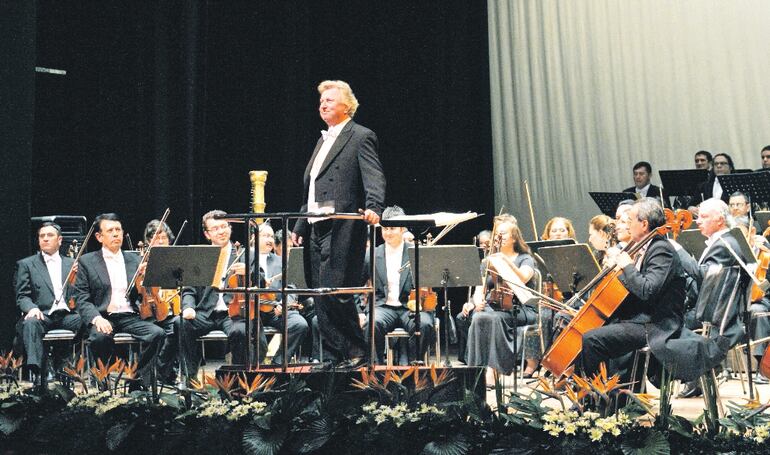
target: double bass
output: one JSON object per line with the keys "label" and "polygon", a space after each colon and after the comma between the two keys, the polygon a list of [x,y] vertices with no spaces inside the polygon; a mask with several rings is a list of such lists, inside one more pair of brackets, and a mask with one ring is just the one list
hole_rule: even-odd
{"label": "double bass", "polygon": [[[618,278],[623,271],[613,266],[604,269],[582,290],[574,298],[579,297],[590,289],[594,288],[592,295],[573,318],[564,330],[560,333],[542,359],[542,365],[557,378],[565,374],[582,349],[582,336],[589,331],[604,325],[630,293]],[[667,223],[651,231],[637,243],[630,244],[623,250],[633,257],[657,235],[665,235],[670,232],[677,234],[680,230],[688,228],[693,218],[682,211],[675,213],[666,211]]]}

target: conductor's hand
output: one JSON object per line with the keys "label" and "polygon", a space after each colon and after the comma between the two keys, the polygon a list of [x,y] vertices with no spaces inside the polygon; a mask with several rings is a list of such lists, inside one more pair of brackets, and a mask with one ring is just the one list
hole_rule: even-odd
{"label": "conductor's hand", "polygon": [[293,232],[291,232],[291,240],[294,245],[298,246],[302,245],[303,238],[300,236]]}
{"label": "conductor's hand", "polygon": [[187,320],[190,320],[195,319],[196,315],[195,309],[191,308],[185,308],[182,313],[182,317]]}
{"label": "conductor's hand", "polygon": [[105,318],[101,316],[96,316],[92,321],[92,323],[96,328],[99,333],[108,334],[112,333],[112,326],[110,322]]}
{"label": "conductor's hand", "polygon": [[467,317],[470,313],[470,311],[474,310],[476,305],[471,301],[472,302],[467,302],[463,305],[462,310],[461,312],[463,316]]}
{"label": "conductor's hand", "polygon": [[244,276],[245,274],[246,268],[244,263],[236,263],[232,265],[231,269],[233,273],[239,275]]}
{"label": "conductor's hand", "polygon": [[364,219],[367,223],[372,224],[376,224],[380,222],[380,216],[378,215],[373,211],[369,209],[364,210],[366,211],[361,212],[361,210],[358,211],[363,214]]}
{"label": "conductor's hand", "polygon": [[615,257],[615,262],[618,267],[618,268],[622,269],[626,267],[628,265],[633,264],[634,261],[631,258],[626,252],[622,252]]}

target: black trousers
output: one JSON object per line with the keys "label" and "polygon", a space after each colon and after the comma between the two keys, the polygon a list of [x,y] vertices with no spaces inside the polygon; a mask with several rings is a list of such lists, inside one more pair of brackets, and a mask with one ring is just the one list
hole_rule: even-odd
{"label": "black trousers", "polygon": [[151,374],[159,352],[166,338],[166,334],[164,330],[153,323],[149,321],[142,320],[137,313],[116,313],[105,315],[106,319],[112,324],[112,333],[108,334],[99,333],[94,325],[89,326],[89,340],[91,352],[106,364],[113,355],[114,342],[113,335],[118,332],[129,333],[141,342],[141,350],[138,363],[137,371],[145,385],[150,385],[152,378]]}
{"label": "black trousers", "polygon": [[208,316],[196,311],[196,317],[191,320],[184,320],[180,318],[176,320],[177,326],[175,330],[179,330],[180,322],[184,328],[183,337],[183,356],[181,368],[186,368],[188,378],[196,378],[201,361],[201,353],[198,338],[214,330],[221,330],[228,336],[229,349],[232,354],[234,364],[245,364],[246,334],[245,320],[241,318],[230,318],[227,311],[213,312]]}
{"label": "black trousers", "polygon": [[458,344],[458,360],[462,363],[466,363],[466,358],[468,339],[468,334],[474,312],[472,309],[467,316],[466,316],[461,312],[456,315],[457,342]]}
{"label": "black trousers", "polygon": [[176,329],[178,326],[178,321],[179,316],[170,316],[162,321],[155,321],[155,324],[162,328],[166,332],[166,337],[160,351],[158,361],[158,374],[160,378],[170,381],[175,378],[176,374],[174,371],[175,362],[178,356],[178,339]]}
{"label": "black trousers", "polygon": [[[309,326],[304,317],[295,310],[288,311],[287,323],[288,338],[287,341],[288,358],[291,358],[297,350],[302,344],[309,331]],[[283,326],[283,317],[286,313],[282,313],[281,316],[277,316],[272,312],[260,312],[261,320],[262,324],[276,329],[282,332]],[[283,349],[281,348],[273,359],[273,364],[282,364],[283,360]],[[262,346],[266,344],[264,334],[262,334],[260,344]],[[264,355],[264,348],[261,348],[261,355]]]}
{"label": "black trousers", "polygon": [[[618,361],[621,357],[645,346],[647,342],[645,325],[640,323],[622,322],[615,322],[589,331],[582,336],[582,351],[577,364],[581,368],[584,375],[589,377],[598,372],[600,363],[604,362],[608,367],[611,375],[615,372],[611,366],[611,361]],[[620,372],[622,378],[627,372]]]}
{"label": "black trousers", "polygon": [[391,307],[382,305],[375,308],[375,345],[379,363],[383,365],[384,361],[385,335],[397,328],[401,328],[405,330],[410,334],[407,345],[408,361],[422,359],[424,353],[427,347],[434,339],[434,314],[429,312],[420,312],[420,321],[422,337],[422,351],[418,353],[414,334],[416,326],[414,316],[406,307]]}
{"label": "black trousers", "polygon": [[[17,334],[22,339],[26,365],[40,367],[44,353],[43,338],[48,331],[56,329],[65,329],[74,332],[76,335],[75,341],[79,340],[82,327],[82,321],[80,315],[74,312],[58,311],[50,315],[45,312],[42,320],[35,318],[26,319],[22,318],[17,325]],[[55,366],[62,357],[63,352],[56,351],[54,357]],[[61,346],[66,350],[70,347],[68,346]]]}
{"label": "black trousers", "polygon": [[[341,361],[351,358],[366,356],[368,348],[363,331],[359,324],[358,313],[353,295],[324,295],[317,298],[315,304],[319,327],[322,334],[323,348],[332,353],[334,358]],[[362,283],[346,283],[334,278],[342,275],[335,272],[335,268],[346,268],[348,264],[340,264],[334,263],[333,258],[340,258],[332,250],[332,221],[322,221],[312,225],[312,230],[309,244],[310,252],[311,283],[324,287],[355,286]],[[354,252],[360,250],[363,254],[363,248],[353,248]],[[348,262],[358,258],[347,258]],[[364,264],[362,256],[360,263]]]}

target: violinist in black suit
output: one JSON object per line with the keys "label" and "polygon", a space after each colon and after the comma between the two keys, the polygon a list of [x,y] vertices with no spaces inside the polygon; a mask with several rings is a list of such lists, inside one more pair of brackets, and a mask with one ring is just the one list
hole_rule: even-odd
{"label": "violinist in black suit", "polygon": [[90,347],[94,355],[107,363],[113,353],[113,335],[117,332],[129,333],[139,340],[142,346],[137,371],[145,386],[150,386],[152,378],[151,374],[159,351],[164,342],[166,334],[164,330],[151,322],[142,320],[138,314],[139,295],[135,285],[128,292],[131,281],[138,269],[138,280],[143,279],[144,265],[140,268],[140,259],[135,253],[122,253],[123,231],[122,224],[115,213],[101,214],[95,220],[96,230],[95,237],[102,246],[100,250],[83,255],[80,260],[75,286],[75,294],[77,310],[88,327]]}
{"label": "violinist in black suit", "polygon": [[[318,212],[331,207],[337,212],[356,212],[362,209],[366,223],[377,224],[384,206],[385,180],[377,152],[377,138],[375,133],[351,120],[359,105],[348,84],[342,81],[324,81],[319,86],[320,99],[319,114],[329,128],[318,141],[304,174],[303,211]],[[367,226],[357,220],[299,219],[291,236],[295,244],[301,243],[302,239],[310,239],[304,251],[306,282],[312,287],[355,287],[361,285],[361,272],[364,262]],[[325,295],[316,300],[316,312],[326,351],[333,355],[340,368],[354,368],[366,362],[367,346],[352,295]]]}
{"label": "violinist in black suit", "polygon": [[693,195],[691,205],[688,209],[697,215],[697,206],[702,202],[709,199],[714,198],[720,199],[727,203],[730,195],[723,191],[717,177],[721,175],[732,174],[734,171],[734,164],[732,159],[727,153],[720,153],[713,156],[712,167],[711,171],[707,180],[700,185],[696,190],[696,194]]}
{"label": "violinist in black suit", "polygon": [[[679,333],[683,322],[683,304],[685,293],[685,281],[682,276],[680,259],[673,245],[662,235],[654,234],[634,259],[623,251],[615,257],[616,265],[622,272],[617,278],[630,293],[615,311],[607,325],[586,332],[583,336],[583,348],[578,364],[584,374],[590,377],[598,371],[601,362],[622,361],[621,357],[643,347],[648,344],[654,356],[658,347]],[[639,242],[657,228],[665,224],[665,216],[659,202],[651,198],[644,198],[635,202],[629,212],[629,230],[634,241]]]}
{"label": "violinist in black suit", "polygon": [[[73,259],[60,254],[59,250],[62,243],[61,229],[56,223],[46,222],[38,229],[38,239],[40,252],[17,262],[14,278],[17,306],[24,316],[17,325],[17,333],[23,344],[25,355],[25,362],[35,374],[40,366],[44,354],[43,337],[50,329],[67,329],[79,335],[82,327],[82,321],[79,314],[69,309],[68,301],[73,289],[65,281],[73,265]],[[57,355],[54,363],[62,357]]]}
{"label": "violinist in black suit", "polygon": [[[408,360],[421,360],[423,352],[416,352],[416,342],[414,335],[416,326],[414,315],[406,306],[413,284],[411,269],[409,263],[408,246],[402,237],[406,228],[394,227],[383,227],[381,231],[384,243],[375,249],[375,343],[379,363],[384,363],[385,335],[397,328],[402,328],[410,334],[408,342]],[[434,329],[434,313],[422,311],[420,315],[420,330],[423,336],[422,343],[423,350],[432,341]],[[404,215],[404,210],[397,206],[385,208],[383,219]],[[369,270],[368,265],[365,270]]]}
{"label": "violinist in black suit", "polygon": [[[232,300],[233,294],[221,293],[211,286],[204,287],[184,287],[182,291],[182,317],[184,321],[183,343],[184,363],[187,369],[187,378],[196,379],[201,358],[197,339],[213,330],[222,330],[228,337],[229,347],[235,364],[245,364],[246,332],[245,319],[239,316],[232,319],[228,313],[228,305]],[[204,215],[202,221],[205,236],[212,244],[228,251],[228,266],[221,278],[221,287],[225,287],[225,281],[230,274],[245,275],[246,269],[244,261],[237,256],[236,249],[230,241],[232,230],[228,221],[214,217],[226,215],[222,210],[211,210]]]}

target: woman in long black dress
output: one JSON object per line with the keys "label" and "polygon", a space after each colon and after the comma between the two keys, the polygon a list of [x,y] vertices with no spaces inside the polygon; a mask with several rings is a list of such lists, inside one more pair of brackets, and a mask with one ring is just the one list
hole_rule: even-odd
{"label": "woman in long black dress", "polygon": [[[467,359],[468,365],[489,366],[487,377],[489,383],[492,378],[492,369],[506,375],[513,372],[517,363],[514,347],[515,328],[536,323],[537,313],[535,307],[521,304],[513,291],[514,287],[506,284],[499,275],[513,273],[514,278],[530,287],[534,286],[535,263],[517,225],[510,221],[503,221],[495,227],[497,251],[485,260],[484,269],[490,268],[486,272],[485,296],[476,306],[469,330]],[[502,310],[504,299],[512,299],[517,311]],[[495,267],[504,267],[508,270],[495,270]]]}

